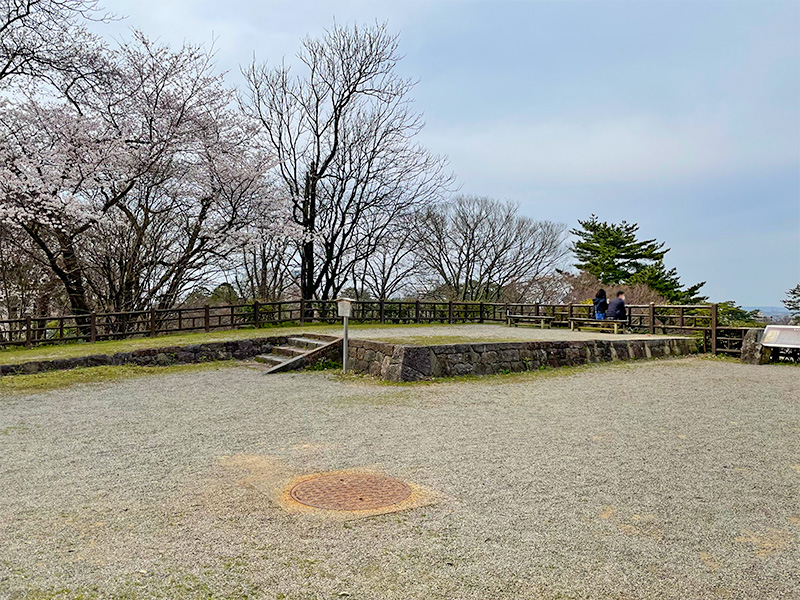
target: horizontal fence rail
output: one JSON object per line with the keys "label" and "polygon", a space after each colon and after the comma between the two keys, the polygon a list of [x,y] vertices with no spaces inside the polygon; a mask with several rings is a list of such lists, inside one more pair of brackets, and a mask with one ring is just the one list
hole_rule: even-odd
{"label": "horizontal fence rail", "polygon": [[[297,300],[289,301],[223,305],[55,316],[26,316],[22,318],[0,320],[0,347],[23,346],[29,348],[38,345],[68,342],[90,342],[191,332],[208,332],[246,327],[253,328],[289,324],[340,323],[335,300]],[[569,326],[570,319],[593,318],[592,304],[500,303],[368,300],[353,302],[351,322],[393,324],[435,323],[448,324],[479,323],[505,323],[508,314],[552,317],[552,325]],[[705,352],[739,354],[746,327],[725,327],[718,324],[718,305],[627,305],[631,330],[639,333],[696,335]]]}

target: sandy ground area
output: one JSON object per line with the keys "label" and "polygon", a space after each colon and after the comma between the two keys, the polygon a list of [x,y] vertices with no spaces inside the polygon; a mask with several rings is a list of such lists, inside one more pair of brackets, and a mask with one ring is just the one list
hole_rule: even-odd
{"label": "sandy ground area", "polygon": [[[800,370],[792,367],[758,366],[694,358],[611,365],[502,378],[397,386],[318,373],[268,375],[247,367],[146,377],[26,396],[0,396],[0,598],[540,599],[796,599],[800,585]],[[397,477],[425,491],[431,501],[401,512],[358,518],[336,518],[287,510],[276,499],[291,479],[318,471],[365,469]]]}
{"label": "sandy ground area", "polygon": [[351,334],[352,338],[403,343],[410,342],[424,344],[428,338],[433,338],[434,343],[448,343],[451,338],[453,343],[468,341],[559,341],[603,339],[644,339],[655,337],[648,334],[616,334],[593,330],[573,331],[563,328],[541,328],[528,325],[513,327],[495,324],[471,324],[457,325],[441,325],[377,327],[361,326],[352,330]]}

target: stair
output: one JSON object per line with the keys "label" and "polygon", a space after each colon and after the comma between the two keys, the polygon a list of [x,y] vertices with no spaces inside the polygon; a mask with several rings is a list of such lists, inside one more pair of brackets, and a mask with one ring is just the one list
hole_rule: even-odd
{"label": "stair", "polygon": [[319,354],[321,358],[330,347],[337,343],[341,343],[341,338],[317,334],[308,334],[301,336],[289,337],[285,344],[273,347],[270,353],[256,356],[254,360],[268,367],[267,373],[274,373],[301,368],[313,362],[314,355]]}

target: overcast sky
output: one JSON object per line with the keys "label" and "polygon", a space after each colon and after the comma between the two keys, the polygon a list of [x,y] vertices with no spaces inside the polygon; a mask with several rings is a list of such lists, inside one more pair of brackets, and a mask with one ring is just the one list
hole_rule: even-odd
{"label": "overcast sky", "polygon": [[516,200],[530,217],[575,224],[595,212],[602,220],[639,222],[642,235],[663,240],[672,248],[666,259],[688,284],[707,279],[706,293],[715,301],[733,299],[744,305],[778,305],[785,292],[800,281],[800,1],[634,2],[428,1],[108,0],[104,7],[128,18],[97,30],[108,37],[125,38],[133,26],[169,43],[217,41],[219,67],[230,72],[230,83],[240,84],[239,66],[253,60],[276,62],[297,52],[301,36],[318,36],[335,21],[343,23],[384,21],[401,36],[402,73],[419,80],[414,95],[427,123],[421,139],[432,150],[448,156],[462,192]]}

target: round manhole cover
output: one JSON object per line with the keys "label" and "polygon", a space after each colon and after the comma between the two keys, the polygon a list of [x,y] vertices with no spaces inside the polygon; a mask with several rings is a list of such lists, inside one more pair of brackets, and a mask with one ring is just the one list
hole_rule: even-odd
{"label": "round manhole cover", "polygon": [[411,495],[412,490],[405,482],[389,477],[375,474],[355,473],[335,473],[315,477],[297,484],[291,489],[290,496],[298,502],[315,508],[347,511],[376,509],[386,507],[403,501]]}

